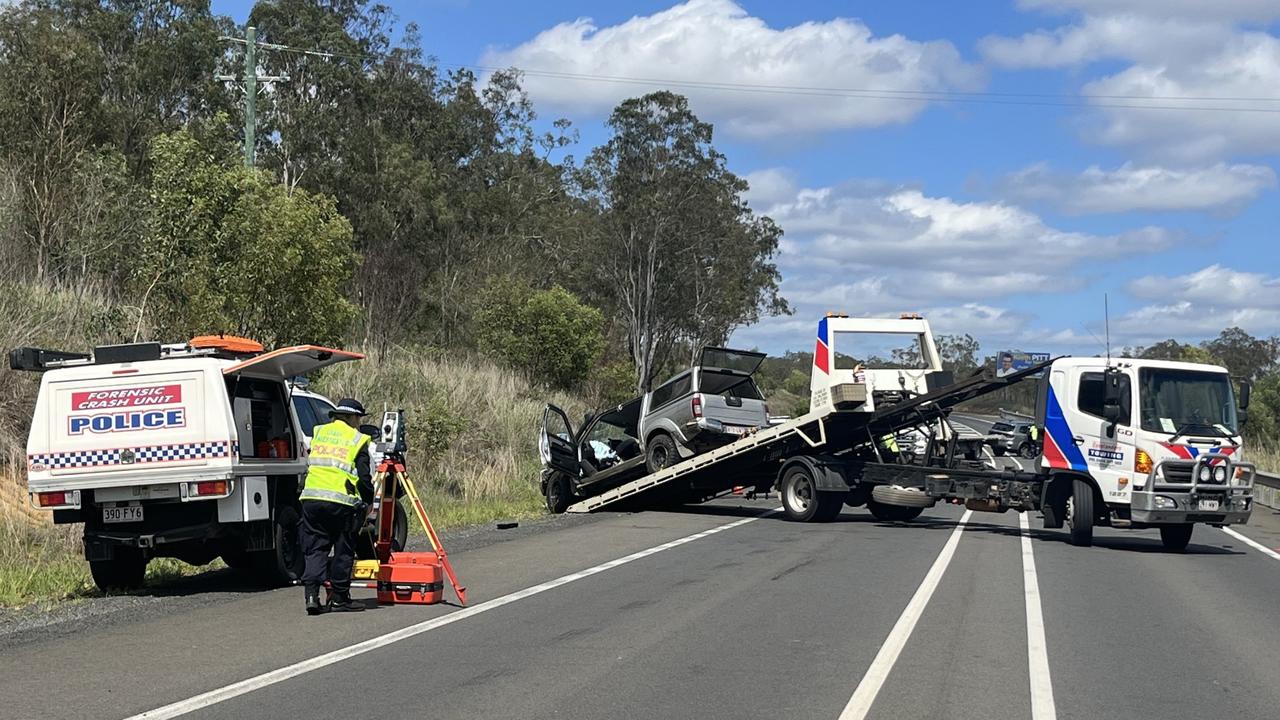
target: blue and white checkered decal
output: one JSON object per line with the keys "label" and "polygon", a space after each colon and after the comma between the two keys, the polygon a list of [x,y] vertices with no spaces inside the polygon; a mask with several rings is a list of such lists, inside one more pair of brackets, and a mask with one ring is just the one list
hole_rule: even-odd
{"label": "blue and white checkered decal", "polygon": [[[187,443],[129,448],[103,449],[34,454],[28,457],[30,471],[38,471],[85,467],[100,467],[125,464],[134,465],[138,464],[219,458],[239,453],[237,442],[223,440],[198,443]],[[126,461],[126,453],[130,453],[133,459]]]}

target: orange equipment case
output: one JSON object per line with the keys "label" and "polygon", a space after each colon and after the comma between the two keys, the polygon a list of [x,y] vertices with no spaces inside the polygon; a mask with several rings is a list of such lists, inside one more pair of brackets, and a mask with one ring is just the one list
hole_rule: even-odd
{"label": "orange equipment case", "polygon": [[380,564],[378,573],[377,596],[379,604],[439,604],[443,598],[443,576],[439,556],[430,552],[393,552],[388,561]]}

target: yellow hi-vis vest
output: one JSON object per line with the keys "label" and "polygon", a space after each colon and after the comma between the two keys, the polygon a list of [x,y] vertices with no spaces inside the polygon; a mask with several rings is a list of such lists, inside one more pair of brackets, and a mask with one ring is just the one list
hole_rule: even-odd
{"label": "yellow hi-vis vest", "polygon": [[355,464],[357,458],[371,438],[341,421],[334,421],[314,428],[308,463],[309,467],[300,499],[325,501],[354,506],[360,499],[356,490],[358,479]]}

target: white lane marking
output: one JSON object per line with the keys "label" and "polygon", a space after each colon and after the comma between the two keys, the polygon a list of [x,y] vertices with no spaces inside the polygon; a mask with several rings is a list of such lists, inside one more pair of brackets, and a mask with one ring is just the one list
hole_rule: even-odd
{"label": "white lane marking", "polygon": [[1280,553],[1277,552],[1240,533],[1229,528],[1223,527],[1222,531],[1239,540],[1245,543],[1276,560],[1280,560]]}
{"label": "white lane marking", "polygon": [[941,579],[954,554],[962,533],[973,511],[966,511],[957,524],[943,548],[900,617],[883,643],[845,708],[839,716],[839,720],[863,720],[867,715],[879,692]]}
{"label": "white lane marking", "polygon": [[1019,512],[1024,588],[1032,720],[1057,720],[1047,653],[1047,648],[1040,595],[1027,514]]}
{"label": "white lane marking", "polygon": [[556,588],[703,538],[748,524],[780,510],[775,508],[753,516],[718,526],[530,587],[466,608],[303,661],[287,666],[167,705],[129,717],[124,720],[154,720],[178,717],[348,659]]}

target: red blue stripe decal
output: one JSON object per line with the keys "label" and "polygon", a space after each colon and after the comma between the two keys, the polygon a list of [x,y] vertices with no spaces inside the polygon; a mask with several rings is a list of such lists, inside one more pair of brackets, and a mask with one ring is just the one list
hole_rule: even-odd
{"label": "red blue stripe decal", "polygon": [[1049,386],[1045,419],[1045,437],[1043,454],[1050,467],[1083,471],[1087,471],[1087,464],[1080,448],[1074,444],[1073,436],[1052,386]]}
{"label": "red blue stripe decal", "polygon": [[819,323],[816,346],[814,354],[814,364],[816,368],[824,373],[829,373],[829,359],[828,324],[827,318],[822,318]]}

